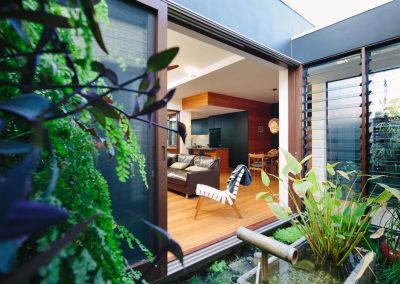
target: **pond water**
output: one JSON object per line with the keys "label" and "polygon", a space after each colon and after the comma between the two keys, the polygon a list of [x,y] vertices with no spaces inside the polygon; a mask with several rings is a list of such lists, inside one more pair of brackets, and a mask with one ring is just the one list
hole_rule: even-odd
{"label": "pond water", "polygon": [[[318,284],[323,283],[336,284],[343,283],[344,281],[360,260],[351,255],[348,262],[342,267],[338,267],[333,265],[322,264],[314,255],[306,243],[299,247],[299,259],[296,265],[292,265],[285,261],[281,260],[275,261],[269,265],[269,284],[290,284],[294,283],[299,284]],[[255,275],[248,280],[251,283],[255,283]]]}
{"label": "pond water", "polygon": [[[327,284],[331,284],[342,283],[361,259],[350,254],[349,261],[341,268],[334,266],[321,265],[312,253],[305,243],[299,247],[299,260],[295,266],[290,265],[289,263],[282,260],[278,260],[270,263],[269,270],[270,276],[269,280],[271,284],[318,284],[322,283]],[[187,283],[198,284],[202,283],[209,284],[220,284],[237,283],[240,276],[253,269],[257,264],[258,260],[254,258],[254,253],[260,250],[248,245],[244,245],[227,256],[221,259],[216,262],[188,275],[177,281],[176,280],[172,283]],[[255,275],[248,279],[249,283],[255,283]]]}

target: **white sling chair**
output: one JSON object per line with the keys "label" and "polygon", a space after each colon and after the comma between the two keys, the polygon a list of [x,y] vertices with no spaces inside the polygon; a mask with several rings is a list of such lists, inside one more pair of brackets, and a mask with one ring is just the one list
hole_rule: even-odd
{"label": "white sling chair", "polygon": [[196,205],[196,212],[194,218],[195,220],[197,216],[204,197],[207,197],[223,204],[229,205],[232,209],[233,208],[236,214],[240,218],[242,218],[235,204],[237,197],[239,186],[240,184],[248,186],[251,182],[251,177],[250,173],[248,169],[245,165],[238,165],[229,178],[227,182],[227,186],[226,190],[221,190],[202,184],[198,184],[196,188],[196,193],[199,197],[198,201]]}

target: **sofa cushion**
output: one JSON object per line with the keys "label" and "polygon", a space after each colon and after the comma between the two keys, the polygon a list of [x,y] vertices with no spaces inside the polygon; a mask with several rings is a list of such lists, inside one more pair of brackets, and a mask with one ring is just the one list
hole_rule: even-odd
{"label": "sofa cushion", "polygon": [[219,163],[219,159],[214,157],[202,156],[196,156],[194,159],[194,166],[203,167],[203,168],[212,169],[218,167]]}
{"label": "sofa cushion", "polygon": [[168,168],[170,166],[177,161],[177,156],[178,156],[177,154],[169,153],[167,155],[167,164]]}
{"label": "sofa cushion", "polygon": [[180,170],[169,168],[167,174],[168,182],[170,182],[181,185],[185,185],[187,180],[187,172],[183,170]]}
{"label": "sofa cushion", "polygon": [[203,167],[195,166],[191,166],[187,168],[186,167],[185,171],[192,172],[204,171],[208,171],[210,169]]}
{"label": "sofa cushion", "polygon": [[189,163],[181,162],[177,162],[173,163],[170,167],[171,168],[181,170],[187,168],[189,165]]}
{"label": "sofa cushion", "polygon": [[178,155],[177,162],[189,163],[187,164],[192,165],[193,165],[193,161],[195,157],[195,155],[179,154]]}

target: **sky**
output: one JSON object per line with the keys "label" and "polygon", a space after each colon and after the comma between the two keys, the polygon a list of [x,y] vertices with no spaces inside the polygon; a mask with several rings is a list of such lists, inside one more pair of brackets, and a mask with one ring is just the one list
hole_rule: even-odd
{"label": "sky", "polygon": [[341,20],[347,18],[383,4],[390,2],[392,0],[281,0],[284,2],[295,10],[305,18],[317,27],[324,26]]}

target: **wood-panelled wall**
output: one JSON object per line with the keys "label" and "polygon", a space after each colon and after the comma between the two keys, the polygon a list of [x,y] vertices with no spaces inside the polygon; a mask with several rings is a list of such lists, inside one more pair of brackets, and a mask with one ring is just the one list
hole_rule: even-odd
{"label": "wood-panelled wall", "polygon": [[[248,112],[248,152],[267,152],[271,147],[271,134],[268,128],[268,122],[271,117],[271,105],[266,103],[219,94],[210,92],[206,92],[183,99],[182,104],[183,110],[188,110],[208,105],[232,108],[244,110]],[[258,132],[258,126],[262,126],[263,130],[262,132]]]}

